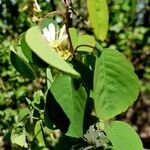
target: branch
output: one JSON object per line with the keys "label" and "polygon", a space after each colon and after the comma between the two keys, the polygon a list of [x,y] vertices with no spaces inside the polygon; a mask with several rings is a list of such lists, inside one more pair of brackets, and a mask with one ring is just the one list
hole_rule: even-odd
{"label": "branch", "polygon": [[66,31],[67,33],[70,46],[70,49],[73,56],[74,58],[74,49],[72,44],[71,37],[69,31],[69,21],[70,15],[69,8],[70,10],[69,5],[67,5],[66,10],[66,21],[65,19]]}
{"label": "branch", "polygon": [[58,15],[62,17],[64,21],[66,18],[66,17],[62,12],[58,11],[54,11],[52,12],[51,12],[44,16],[44,18],[46,18],[50,16],[53,16]]}

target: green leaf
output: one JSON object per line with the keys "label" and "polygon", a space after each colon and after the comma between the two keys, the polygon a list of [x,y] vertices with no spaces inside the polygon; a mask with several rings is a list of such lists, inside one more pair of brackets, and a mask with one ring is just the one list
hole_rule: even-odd
{"label": "green leaf", "polygon": [[22,40],[24,36],[24,32],[23,34],[20,34],[17,38],[14,46],[15,52],[15,53],[25,60],[26,62],[30,62],[29,61],[24,53],[22,49]]}
{"label": "green leaf", "polygon": [[34,95],[34,103],[40,104],[41,97],[44,97],[43,92],[40,90],[39,90],[35,92]]}
{"label": "green leaf", "polygon": [[[87,52],[92,52],[93,50],[93,48],[86,46],[83,45],[87,45],[94,47],[96,43],[94,37],[89,35],[84,35],[78,36],[77,29],[73,28],[69,28],[69,32],[71,37],[72,45],[73,43],[73,48],[76,49],[77,48],[77,52],[78,51]],[[76,47],[80,45],[81,45],[83,46],[77,47],[79,48]]]}
{"label": "green leaf", "polygon": [[72,27],[73,28],[69,28],[69,31],[72,43],[74,50],[78,45],[78,36],[77,29]]}
{"label": "green leaf", "polygon": [[58,102],[57,103],[56,99],[53,94],[49,89],[46,97],[46,101],[44,114],[45,124],[46,124],[48,128],[52,129],[56,128],[54,129],[60,129],[62,133],[66,133],[67,132],[69,127],[70,121],[66,114],[64,112],[62,108]]}
{"label": "green leaf", "polygon": [[25,40],[25,34],[23,34],[23,36],[21,38],[21,49],[27,59],[31,62],[33,62],[32,56],[32,52],[28,45],[27,44]]}
{"label": "green leaf", "polygon": [[26,121],[29,114],[29,109],[27,108],[21,108],[19,111],[18,118],[18,122],[24,122],[25,119]]}
{"label": "green leaf", "polygon": [[53,77],[51,71],[52,70],[48,67],[46,70],[47,82],[47,89],[50,89],[51,85],[53,81]]}
{"label": "green leaf", "polygon": [[48,66],[47,63],[46,63],[42,60],[34,53],[32,51],[27,44],[25,40],[25,33],[21,34],[20,36],[18,36],[15,47],[15,50],[17,54],[18,55],[22,58],[27,62],[31,62],[29,63],[34,64],[38,66],[39,67],[40,67],[44,68]]}
{"label": "green leaf", "polygon": [[44,61],[53,67],[66,73],[71,75],[75,77],[79,77],[80,75],[66,62],[52,49],[42,35],[39,27],[38,26],[34,26],[27,31],[25,35],[25,39],[28,45],[32,50],[35,54],[36,54]]}
{"label": "green leaf", "polygon": [[89,19],[91,26],[92,28],[93,26],[94,32],[97,38],[103,41],[104,40],[105,40],[107,34],[108,26],[108,21],[109,17],[108,10],[107,1],[105,0],[87,0],[87,6],[89,15]]}
{"label": "green leaf", "polygon": [[34,71],[28,63],[22,58],[13,52],[11,51],[10,55],[10,59],[12,64],[14,67],[22,76],[31,80],[34,80],[36,77],[36,75]]}
{"label": "green leaf", "polygon": [[43,110],[45,105],[44,96],[43,92],[40,90],[39,90],[35,92],[34,95],[34,101],[33,99],[32,104],[37,110],[42,111]]}
{"label": "green leaf", "polygon": [[11,140],[12,144],[17,144],[21,146],[22,147],[23,147],[27,148],[28,146],[26,140],[26,133],[25,129],[22,124],[19,124],[16,128],[12,130],[11,136]]}
{"label": "green leaf", "polygon": [[143,150],[143,148],[142,143],[139,137],[132,127],[128,124],[120,121],[114,121],[114,123],[113,121],[111,125],[107,124],[105,127],[106,131],[106,134],[108,138],[111,142],[113,146],[113,150]]}
{"label": "green leaf", "polygon": [[81,137],[83,134],[83,123],[84,111],[86,103],[86,97],[87,97],[84,89],[82,88],[84,87],[79,87],[79,89],[75,89],[74,85],[73,84],[72,79],[68,76],[64,76],[57,78],[54,82],[51,87],[51,90],[57,101],[60,105],[70,120],[71,123],[70,124],[67,134],[68,136],[77,137]]}
{"label": "green leaf", "polygon": [[95,109],[98,117],[103,120],[107,120],[124,111],[128,109],[127,108],[133,104],[133,103],[137,98],[139,91],[139,82],[137,77],[135,73],[134,72],[134,68],[133,66],[123,54],[116,50],[106,49],[104,49],[101,54],[99,58],[97,58],[95,67],[94,76],[94,88],[93,95],[92,95],[95,101]]}
{"label": "green leaf", "polygon": [[34,133],[36,137],[40,143],[41,145],[45,146],[44,133],[43,128],[41,122],[41,120],[37,121],[37,122],[35,126]]}
{"label": "green leaf", "polygon": [[[89,35],[81,35],[80,37],[79,35],[78,41],[78,45],[89,45],[93,47],[94,47],[96,43],[94,37]],[[88,52],[92,52],[93,50],[93,48],[85,46],[82,46],[78,48],[77,51],[79,51],[86,52],[84,51]]]}

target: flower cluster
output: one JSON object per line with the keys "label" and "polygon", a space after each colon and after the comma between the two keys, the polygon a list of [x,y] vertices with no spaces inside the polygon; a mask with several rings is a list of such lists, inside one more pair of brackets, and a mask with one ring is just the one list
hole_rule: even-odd
{"label": "flower cluster", "polygon": [[71,55],[70,50],[69,52],[70,47],[68,41],[68,35],[66,33],[66,27],[64,24],[63,26],[60,30],[56,30],[56,28],[54,24],[52,23],[51,22],[48,26],[48,29],[46,26],[43,30],[43,34],[47,41],[50,45],[50,47],[54,49],[64,60],[67,60]]}

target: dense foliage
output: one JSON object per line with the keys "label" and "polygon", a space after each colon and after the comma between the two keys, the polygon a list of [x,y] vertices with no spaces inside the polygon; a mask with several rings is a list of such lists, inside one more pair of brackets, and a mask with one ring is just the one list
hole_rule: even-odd
{"label": "dense foliage", "polygon": [[[86,74],[83,74],[82,78],[87,85],[89,89],[78,88],[80,83],[76,78],[73,87],[70,92],[65,98],[60,96],[68,91],[72,84],[71,78],[67,76],[58,77],[52,85],[51,90],[47,95],[47,99],[51,98],[55,96],[53,104],[47,100],[45,105],[49,107],[44,107],[45,95],[46,88],[51,86],[52,78],[49,78],[51,73],[50,68],[45,69],[45,63],[41,62],[38,64],[29,66],[19,56],[15,55],[15,53],[11,52],[11,62],[9,56],[10,52],[9,50],[10,42],[14,41],[20,33],[25,32],[32,24],[31,19],[34,15],[28,11],[22,11],[26,3],[22,1],[5,1],[1,0],[0,3],[1,16],[0,26],[2,33],[0,36],[1,45],[0,46],[0,74],[1,72],[0,81],[0,109],[0,138],[2,139],[0,143],[0,148],[5,148],[20,149],[20,147],[14,144],[11,144],[10,140],[22,146],[41,149],[44,149],[46,141],[46,147],[53,147],[57,142],[60,133],[56,129],[56,132],[48,129],[53,127],[53,124],[49,124],[47,116],[51,116],[55,121],[55,125],[64,132],[68,131],[66,135],[77,137],[82,137],[82,126],[75,127],[74,114],[82,119],[84,117],[78,111],[71,114],[69,112],[75,109],[71,105],[69,100],[68,105],[61,102],[72,99],[74,101],[77,96],[78,100],[88,96],[90,87],[92,85],[91,78],[89,79],[84,78]],[[149,96],[148,94],[150,90],[149,84],[150,76],[150,59],[149,40],[148,38],[149,32],[148,28],[149,24],[147,17],[148,17],[148,1],[137,1],[140,3],[131,5],[131,1],[122,1],[116,2],[109,0],[110,22],[108,36],[105,42],[100,43],[104,47],[109,47],[96,62],[97,66],[106,63],[106,71],[112,72],[113,66],[119,74],[127,74],[122,70],[128,62],[124,61],[119,69],[116,65],[123,56],[114,51],[114,55],[117,60],[112,59],[112,64],[107,64],[106,62],[110,59],[109,55],[112,55],[109,49],[117,49],[121,52],[124,52],[129,59],[133,62],[138,76],[141,80],[141,92],[140,101],[146,101],[147,105],[149,105]],[[69,19],[69,26],[73,26],[77,28],[80,33],[94,34],[85,21],[88,17],[88,12],[83,8],[86,8],[86,4],[84,0],[81,1],[75,0],[72,5],[72,9],[77,13],[73,15],[74,19]],[[70,68],[63,61],[59,60],[55,54],[46,52],[46,54],[56,58],[54,63],[47,58],[43,54],[40,50],[35,52],[43,60],[52,66],[60,70],[76,77],[78,76],[78,73]],[[42,17],[50,11],[57,10],[65,11],[61,1],[38,1],[43,11],[38,15]],[[67,146],[70,142],[77,149],[90,146],[85,141],[77,139],[73,139],[66,137],[62,137],[57,145],[55,149],[60,149],[62,143]],[[39,47],[32,44],[36,38],[40,44],[40,37],[38,38],[39,31],[35,28],[31,28],[26,35],[26,41],[27,43],[33,51]],[[118,112],[112,109],[107,115],[106,113],[108,108],[100,107],[104,109],[96,112],[101,119],[104,120],[111,118],[126,109],[129,106],[124,103],[123,108],[118,109]],[[64,124],[60,126],[60,122],[49,113],[50,107],[56,114],[55,105],[55,98],[56,98],[65,112],[59,112],[62,118],[66,119]],[[89,74],[89,77],[93,76],[93,72],[89,72],[81,62],[85,52],[78,57],[78,61],[74,60],[72,63],[75,69],[82,74],[83,72]],[[119,126],[119,130],[121,131],[129,126],[118,121],[112,123],[112,127],[107,126],[107,133],[110,140],[113,139],[113,130]],[[10,64],[12,63],[15,67],[17,59],[19,57],[20,63],[24,62],[24,69],[18,70],[19,66],[16,69],[22,74],[30,80],[21,77]],[[135,85],[135,91],[127,95],[125,93],[125,98],[129,100],[131,104],[133,103],[133,99],[136,100],[138,85]],[[96,85],[97,80],[103,81],[94,74],[94,88],[99,90],[103,88],[103,84]],[[86,39],[93,43],[93,39],[90,37],[85,37],[79,36],[79,44],[88,44],[82,42]],[[95,106],[102,105],[99,100],[96,89],[92,96],[96,101]],[[85,62],[86,65],[93,65],[93,57],[91,60],[91,55],[87,55]],[[128,85],[123,83],[124,79],[117,77],[118,81],[131,91],[133,90]],[[73,38],[75,38],[76,32],[73,28],[69,30]],[[35,54],[33,64],[41,60]],[[65,113],[70,118],[71,124],[68,130],[68,118],[66,118]],[[60,18],[56,16],[55,21],[61,26]],[[127,66],[129,71],[132,77],[133,72],[132,67]],[[100,70],[95,68],[95,72],[105,72],[104,67]],[[100,34],[96,37],[101,40],[105,39],[105,34],[99,37]],[[89,131],[93,135],[97,136],[92,127]],[[104,138],[104,144],[108,139],[100,131],[102,137]],[[31,134],[27,136],[28,140],[28,146],[26,142],[26,132]],[[57,76],[58,73],[55,69],[51,71]],[[79,106],[83,106],[81,110],[84,110],[85,104],[84,102]],[[54,92],[61,88],[62,88],[61,93]],[[33,82],[29,81],[35,78],[35,73],[37,78]],[[86,125],[84,133],[88,129],[89,125]],[[139,123],[138,120],[134,120],[133,124]],[[101,46],[99,44],[96,48],[101,50]],[[113,103],[108,104],[113,108],[118,106],[112,106]],[[44,110],[46,110],[48,114],[43,114]],[[79,52],[84,50],[85,49],[79,48]],[[126,81],[132,82],[129,77]],[[29,70],[26,75],[25,68]],[[117,137],[121,137],[122,135],[118,133]],[[94,7],[94,4],[89,4],[89,6]],[[43,130],[43,125],[48,127]],[[134,5],[136,8],[136,14],[134,11]],[[56,65],[56,61],[62,61]],[[41,121],[45,118],[45,124]],[[91,26],[100,26],[99,25],[94,24]],[[92,50],[87,47],[88,52]],[[89,99],[90,107],[92,101]],[[116,84],[116,88],[121,88]],[[88,133],[85,138],[89,138]],[[45,45],[44,50],[48,49]],[[147,122],[146,127],[149,123],[149,119]],[[118,144],[114,145],[117,149]],[[34,38],[32,36],[37,32]],[[109,84],[110,88],[114,86]],[[111,77],[113,74],[108,73]],[[28,124],[26,127],[23,123]],[[26,57],[31,61],[30,57]],[[81,70],[77,67],[81,66]],[[70,107],[70,111],[66,108]],[[45,132],[44,138],[43,136],[43,132]],[[94,33],[97,33],[96,28]],[[74,41],[72,46],[75,46]],[[77,93],[76,89],[80,90]],[[63,68],[60,66],[64,64]],[[47,75],[44,74],[46,70]],[[39,64],[43,65],[42,68]],[[91,62],[88,62],[89,58]],[[120,95],[118,92],[118,98]],[[110,95],[112,98],[114,95]],[[91,139],[95,141],[97,139]],[[146,137],[141,134],[144,138]],[[76,39],[71,40],[76,41]]]}

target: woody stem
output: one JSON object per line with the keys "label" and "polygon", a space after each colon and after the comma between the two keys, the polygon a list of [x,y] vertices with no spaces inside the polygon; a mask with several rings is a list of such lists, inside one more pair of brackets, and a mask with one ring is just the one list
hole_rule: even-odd
{"label": "woody stem", "polygon": [[69,11],[70,5],[71,4],[66,2],[66,15],[65,19],[66,17],[65,23],[66,27],[66,31],[67,33],[70,46],[70,50],[72,54],[73,58],[74,56],[74,49],[72,44],[71,37],[69,31],[69,24],[70,12]]}

